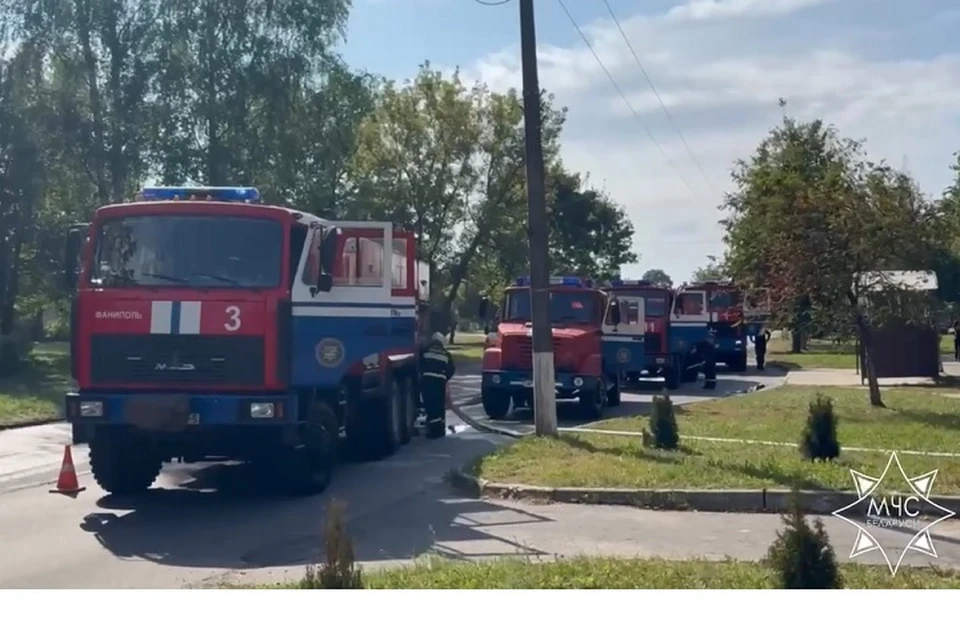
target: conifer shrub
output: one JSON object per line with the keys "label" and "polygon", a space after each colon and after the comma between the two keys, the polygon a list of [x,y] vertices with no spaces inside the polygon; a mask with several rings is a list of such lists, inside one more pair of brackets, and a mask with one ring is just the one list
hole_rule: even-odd
{"label": "conifer shrub", "polygon": [[769,549],[766,560],[773,570],[777,587],[785,589],[842,589],[842,580],[834,551],[821,519],[817,517],[812,528],[807,522],[803,512],[798,489],[794,488],[791,497],[791,507],[789,512],[782,517],[785,528],[778,532],[777,537]]}
{"label": "conifer shrub", "polygon": [[345,504],[334,499],[327,508],[324,541],[325,559],[318,569],[309,565],[299,586],[304,589],[363,589],[363,582],[360,568],[356,567],[352,541],[346,529],[344,520]]}
{"label": "conifer shrub", "polygon": [[840,447],[837,436],[838,419],[834,412],[832,401],[830,398],[818,393],[815,399],[810,402],[806,424],[801,437],[800,450],[804,457],[810,460],[823,461],[837,459],[840,454]]}
{"label": "conifer shrub", "polygon": [[654,396],[652,403],[652,409],[649,420],[649,430],[650,436],[648,440],[652,442],[653,446],[658,449],[673,450],[678,448],[680,439],[678,427],[673,404],[669,396]]}

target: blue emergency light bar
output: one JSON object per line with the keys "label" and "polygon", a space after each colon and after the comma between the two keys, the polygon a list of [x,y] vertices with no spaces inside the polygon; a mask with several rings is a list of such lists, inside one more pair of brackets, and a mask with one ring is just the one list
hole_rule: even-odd
{"label": "blue emergency light bar", "polygon": [[156,187],[145,187],[141,190],[140,199],[144,201],[199,200],[226,202],[259,203],[260,199],[259,191],[253,187],[179,187],[160,186]]}
{"label": "blue emergency light bar", "polygon": [[[565,286],[587,288],[592,288],[592,280],[581,278],[574,276],[551,276],[549,284],[553,286]],[[516,279],[515,286],[531,286],[531,280],[529,276],[523,276]]]}

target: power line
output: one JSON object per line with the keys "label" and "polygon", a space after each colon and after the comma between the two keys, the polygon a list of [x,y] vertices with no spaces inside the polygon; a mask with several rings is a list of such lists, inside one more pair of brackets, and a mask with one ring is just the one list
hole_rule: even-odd
{"label": "power line", "polygon": [[632,45],[615,13],[607,0],[603,0],[604,4],[628,48],[661,107],[683,144],[691,158],[698,168],[707,184],[713,191],[717,191],[707,175],[701,164],[691,148],[661,97],[652,80],[648,74],[636,51]]}
{"label": "power line", "polygon": [[557,0],[561,7],[587,47],[618,93],[630,111],[640,124],[648,137],[696,200],[702,205],[702,201],[697,193],[679,170],[675,164],[665,152],[662,147],[654,137],[649,129],[642,120],[639,114],[632,105],[624,92],[601,59],[575,19],[567,8],[563,0]]}

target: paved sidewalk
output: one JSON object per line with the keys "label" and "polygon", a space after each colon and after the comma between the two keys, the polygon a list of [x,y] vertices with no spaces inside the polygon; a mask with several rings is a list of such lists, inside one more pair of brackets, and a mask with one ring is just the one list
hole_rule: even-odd
{"label": "paved sidewalk", "polygon": [[[786,377],[786,384],[802,386],[823,386],[866,387],[866,382],[855,369],[841,369],[823,368],[789,371]],[[883,378],[878,381],[881,387],[911,386],[935,384],[935,379],[926,377],[905,377],[901,378]],[[960,377],[960,362],[943,362],[943,374]]]}

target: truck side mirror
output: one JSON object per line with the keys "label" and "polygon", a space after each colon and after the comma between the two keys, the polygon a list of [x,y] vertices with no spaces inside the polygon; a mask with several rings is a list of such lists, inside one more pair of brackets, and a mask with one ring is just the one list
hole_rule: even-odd
{"label": "truck side mirror", "polygon": [[487,318],[487,314],[489,310],[489,303],[488,299],[484,298],[479,302],[478,312],[478,316],[481,320],[485,320]]}
{"label": "truck side mirror", "polygon": [[334,270],[338,245],[342,230],[337,226],[323,228],[320,247],[320,273],[325,274],[332,275]]}
{"label": "truck side mirror", "polygon": [[63,263],[63,278],[62,285],[65,291],[73,291],[76,287],[78,276],[78,264],[81,250],[84,240],[84,236],[81,228],[71,228],[67,233]]}
{"label": "truck side mirror", "polygon": [[318,266],[317,282],[316,286],[312,288],[314,292],[328,292],[332,289],[333,283],[332,273],[334,272],[337,251],[341,230],[339,227],[327,227],[323,229],[320,244],[320,258]]}
{"label": "truck side mirror", "polygon": [[618,326],[622,321],[621,313],[619,303],[617,300],[613,300],[610,305],[609,314],[610,323],[614,325],[614,326]]}

